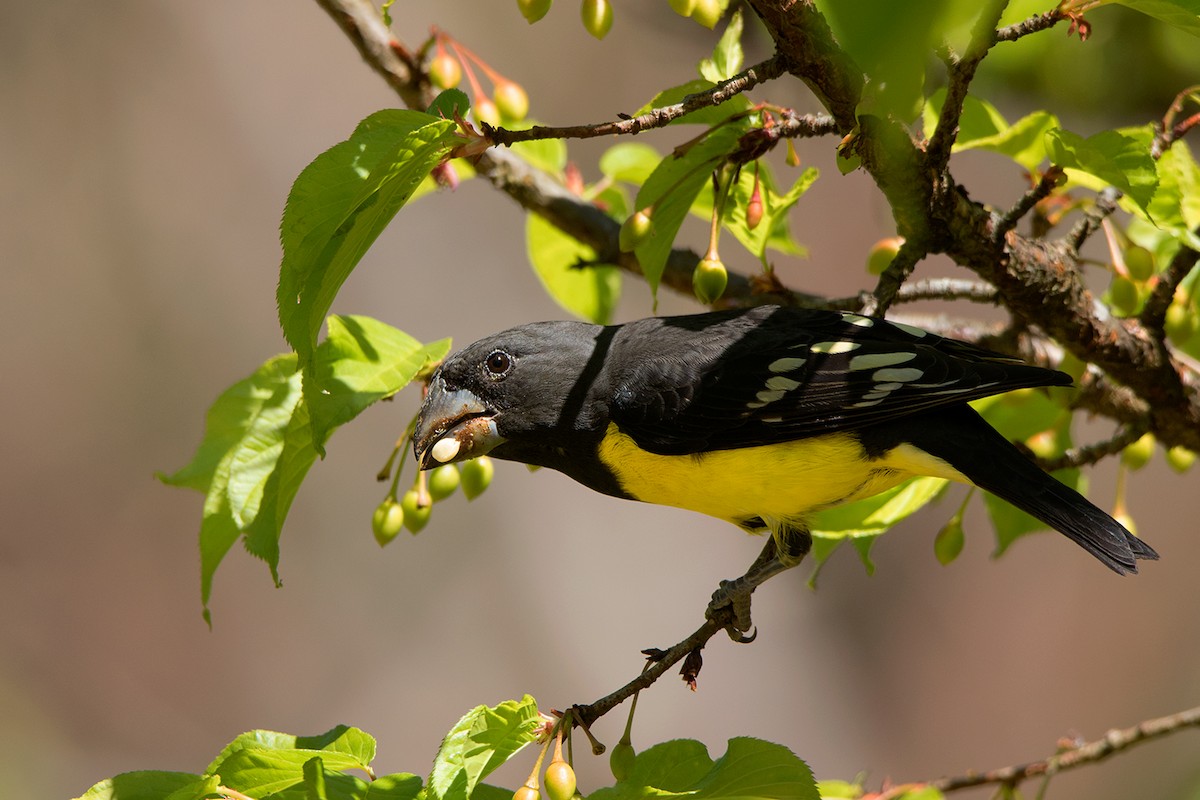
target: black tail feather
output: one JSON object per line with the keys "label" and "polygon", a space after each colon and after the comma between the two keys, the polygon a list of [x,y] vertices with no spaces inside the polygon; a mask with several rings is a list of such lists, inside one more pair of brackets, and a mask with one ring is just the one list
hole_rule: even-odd
{"label": "black tail feather", "polygon": [[1138,572],[1136,560],[1158,560],[1159,554],[1101,509],[1039,468],[967,405],[914,419],[905,432],[907,440],[921,449],[947,462],[981,488],[1017,507],[1070,538],[1115,572],[1124,575]]}

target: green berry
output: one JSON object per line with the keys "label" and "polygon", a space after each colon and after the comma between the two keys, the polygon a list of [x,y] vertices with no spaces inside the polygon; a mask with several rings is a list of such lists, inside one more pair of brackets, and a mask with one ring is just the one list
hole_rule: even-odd
{"label": "green berry", "polygon": [[1113,513],[1112,517],[1130,533],[1137,536],[1137,527],[1135,522],[1131,515],[1126,511],[1122,510],[1118,510]]}
{"label": "green berry", "polygon": [[948,565],[958,557],[964,546],[965,538],[961,515],[955,514],[938,533],[935,538],[934,547],[935,556],[941,565]]}
{"label": "green berry", "polygon": [[551,762],[546,770],[543,781],[549,800],[571,800],[575,793],[577,785],[576,776],[570,764],[563,760],[558,759]]}
{"label": "green berry", "polygon": [[695,295],[702,304],[709,305],[715,303],[722,295],[726,287],[728,279],[727,270],[719,258],[706,257],[700,261],[693,273],[693,288]]}
{"label": "green berry", "polygon": [[678,14],[684,17],[689,17],[693,14],[696,4],[696,0],[668,0],[670,7]]}
{"label": "green berry", "polygon": [[695,0],[694,7],[691,14],[692,18],[709,29],[713,29],[722,16],[722,12],[719,0]]}
{"label": "green berry", "polygon": [[399,504],[403,510],[403,526],[415,535],[425,528],[431,516],[431,506],[420,506],[418,492],[414,489],[405,493]]}
{"label": "green berry", "polygon": [[512,122],[520,121],[524,119],[528,113],[529,107],[529,99],[523,88],[518,84],[509,80],[501,80],[495,84],[493,94],[494,103],[501,117],[505,120]]}
{"label": "green berry", "polygon": [[1125,265],[1130,278],[1138,282],[1144,282],[1154,275],[1154,255],[1144,247],[1133,245],[1124,252]]}
{"label": "green berry", "polygon": [[615,746],[610,754],[609,763],[610,769],[614,777],[618,782],[626,780],[632,773],[636,752],[630,742],[622,740]]}
{"label": "green berry", "polygon": [[1155,444],[1155,437],[1148,432],[1126,447],[1121,454],[1121,460],[1124,465],[1131,470],[1139,470],[1147,464],[1153,455]]}
{"label": "green berry", "polygon": [[428,476],[428,490],[433,501],[440,501],[452,495],[458,488],[461,480],[458,468],[453,464],[446,464],[432,470]]}
{"label": "green berry", "polygon": [[440,52],[432,61],[429,68],[429,74],[431,82],[440,89],[447,89],[456,87],[460,83],[462,76],[462,70],[459,61],[446,52]]}
{"label": "green berry", "polygon": [[643,209],[636,212],[625,220],[620,229],[619,236],[619,247],[622,252],[631,252],[651,235],[653,227],[653,221],[648,210]]}
{"label": "green berry", "polygon": [[868,272],[873,275],[881,275],[894,260],[905,240],[903,237],[895,236],[882,239],[875,243],[868,253],[867,266]]}
{"label": "green berry", "polygon": [[404,524],[405,515],[401,506],[393,498],[389,497],[382,502],[375,510],[372,519],[372,528],[375,539],[381,547],[387,545],[398,535]]}
{"label": "green berry", "polygon": [[583,0],[581,11],[581,16],[584,27],[590,35],[598,39],[603,39],[609,32],[613,23],[613,10],[609,0]]}
{"label": "green berry", "polygon": [[490,125],[494,127],[501,125],[501,117],[500,112],[496,105],[490,98],[484,97],[477,97],[473,109],[473,113],[476,121]]}
{"label": "green berry", "polygon": [[1179,473],[1183,473],[1189,470],[1193,465],[1197,458],[1197,453],[1180,446],[1176,446],[1167,449],[1165,454],[1168,465],[1175,471]]}
{"label": "green berry", "polygon": [[490,484],[494,476],[494,465],[491,459],[485,456],[463,462],[460,469],[462,491],[468,500],[472,500],[484,492]]}
{"label": "green berry", "polygon": [[1171,341],[1177,345],[1182,345],[1196,334],[1200,324],[1197,314],[1188,304],[1176,300],[1167,310],[1164,322],[1164,329]]}
{"label": "green berry", "polygon": [[1109,298],[1111,307],[1119,316],[1130,316],[1136,312],[1139,304],[1139,293],[1136,285],[1128,279],[1117,275],[1112,281],[1109,288]]}
{"label": "green berry", "polygon": [[523,17],[531,24],[536,22],[543,18],[550,9],[552,4],[552,0],[517,0],[517,4]]}

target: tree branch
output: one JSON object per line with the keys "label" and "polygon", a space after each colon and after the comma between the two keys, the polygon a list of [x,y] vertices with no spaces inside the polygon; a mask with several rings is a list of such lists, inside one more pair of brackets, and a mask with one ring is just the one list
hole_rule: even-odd
{"label": "tree branch", "polygon": [[485,126],[484,131],[496,144],[507,146],[515,142],[553,138],[590,138],[609,135],[637,134],[642,131],[663,127],[693,111],[718,105],[744,92],[765,81],[777,78],[785,72],[785,60],[776,55],[746,69],[709,90],[688,95],[679,103],[654,109],[635,117],[628,117],[615,121],[584,125],[559,127],[537,126],[521,130],[513,130]]}
{"label": "tree branch", "polygon": [[1037,777],[1050,777],[1057,773],[1085,765],[1098,762],[1138,744],[1160,738],[1187,728],[1200,727],[1200,707],[1158,718],[1147,720],[1129,728],[1111,730],[1102,738],[1072,747],[1047,758],[1025,764],[996,769],[981,773],[972,773],[932,781],[928,785],[944,793],[948,793],[985,785],[998,785],[1012,788],[1025,781]]}

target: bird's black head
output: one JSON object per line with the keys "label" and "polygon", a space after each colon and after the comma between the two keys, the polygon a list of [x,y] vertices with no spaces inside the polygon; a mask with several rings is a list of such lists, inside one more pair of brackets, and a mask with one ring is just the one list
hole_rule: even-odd
{"label": "bird's black head", "polygon": [[598,424],[602,433],[606,420],[597,418],[604,404],[594,402],[600,368],[611,329],[574,322],[542,322],[514,328],[477,341],[448,358],[434,373],[413,434],[414,452],[422,469],[472,458],[494,451],[497,457],[540,464],[530,452],[552,445],[558,437],[594,430]]}

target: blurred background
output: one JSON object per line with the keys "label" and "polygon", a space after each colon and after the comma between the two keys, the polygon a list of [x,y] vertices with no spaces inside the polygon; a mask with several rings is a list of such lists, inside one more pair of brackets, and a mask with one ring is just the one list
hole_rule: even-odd
{"label": "blurred background", "polygon": [[[460,496],[440,506],[429,529],[379,550],[370,533],[370,514],[385,492],[374,478],[415,405],[415,392],[373,408],[335,437],[303,487],[283,533],[280,590],[262,564],[235,547],[215,576],[212,631],[201,621],[197,543],[202,497],[160,485],[152,475],[186,464],[202,435],[204,411],[221,390],[285,347],[275,319],[279,217],[291,181],[315,155],[348,135],[363,116],[398,103],[317,5],[284,0],[194,3],[61,1],[0,6],[0,314],[3,424],[0,431],[0,794],[9,797],[71,798],[102,778],[133,769],[201,770],[231,737],[257,727],[310,735],[347,722],[379,737],[378,772],[426,772],[443,733],[471,706],[532,694],[547,708],[595,700],[635,675],[643,647],[671,645],[695,628],[716,581],[742,573],[760,546],[727,526],[682,512],[599,497],[555,474],[501,464],[493,489],[469,505]],[[1160,458],[1132,479],[1131,511],[1164,560],[1120,580],[1058,535],[1031,536],[994,561],[990,531],[975,502],[963,557],[945,569],[932,557],[933,536],[961,501],[961,488],[880,540],[870,578],[850,551],[837,554],[810,592],[803,569],[774,580],[755,596],[759,640],[748,647],[713,639],[696,693],[669,679],[642,696],[633,741],[640,747],[679,736],[702,739],[716,758],[730,736],[754,735],[787,744],[823,778],[911,781],[1044,758],[1061,737],[1087,737],[1200,703],[1200,543],[1194,533],[1196,478],[1166,471]],[[333,311],[374,315],[426,341],[451,334],[459,345],[511,324],[562,316],[526,265],[522,211],[479,180],[405,208],[346,285]],[[600,121],[637,108],[660,88],[689,79],[718,37],[655,3],[616,3],[616,26],[602,44],[582,32],[575,3],[562,0],[538,26],[528,27],[511,3],[404,1],[393,7],[398,37],[415,47],[436,21],[529,91],[535,116],[554,124]],[[1183,47],[1131,15],[1094,13],[1095,39],[1084,46],[1057,31],[1014,45],[982,70],[1010,118],[1047,105],[1081,133],[1154,119],[1188,79],[1176,79]],[[802,158],[824,176],[795,209],[792,225],[811,256],[777,262],[785,284],[840,295],[871,286],[863,265],[870,244],[893,232],[887,208],[864,175],[838,176],[831,139],[797,143]],[[1200,733],[1187,732],[1056,779],[1051,797],[1200,797]],[[963,157],[957,173],[978,200],[1006,205],[1023,190],[1022,177],[997,158]],[[754,96],[814,111],[803,87],[780,81]],[[627,280],[620,320],[650,313],[647,288]],[[1093,499],[1110,506],[1116,468],[1105,463],[1092,474]],[[606,760],[583,756],[579,774],[585,792],[607,779]],[[607,141],[570,144],[587,179]],[[641,137],[665,151],[689,133],[675,129]],[[616,712],[595,729],[611,746],[624,723]],[[664,295],[661,312],[695,311],[690,299]],[[770,54],[756,30],[746,39],[749,61]],[[498,779],[516,786],[533,756]],[[948,272],[934,259],[919,274]],[[700,247],[702,225],[684,237]]]}

